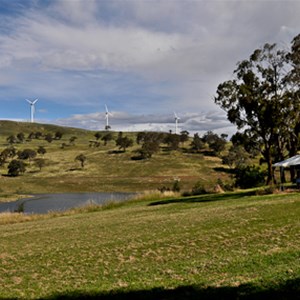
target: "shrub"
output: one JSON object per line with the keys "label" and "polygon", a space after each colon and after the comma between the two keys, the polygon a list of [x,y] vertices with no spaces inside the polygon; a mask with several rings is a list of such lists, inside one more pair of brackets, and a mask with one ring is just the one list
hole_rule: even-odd
{"label": "shrub", "polygon": [[240,168],[236,168],[235,171],[236,186],[240,187],[241,188],[246,188],[257,187],[263,185],[265,182],[265,172],[261,171],[259,167],[253,165],[251,166],[244,166]]}
{"label": "shrub", "polygon": [[179,192],[180,190],[180,180],[178,179],[176,179],[173,184],[172,191],[175,192]]}
{"label": "shrub", "polygon": [[192,195],[197,195],[206,194],[207,192],[206,188],[204,187],[203,183],[199,182],[198,182],[193,186],[192,191]]}

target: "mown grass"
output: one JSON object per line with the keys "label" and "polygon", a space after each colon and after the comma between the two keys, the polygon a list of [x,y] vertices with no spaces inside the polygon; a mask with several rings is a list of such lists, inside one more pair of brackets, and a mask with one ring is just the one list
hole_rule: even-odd
{"label": "mown grass", "polygon": [[300,198],[298,193],[259,196],[243,193],[220,194],[195,197],[160,200],[136,201],[110,209],[65,215],[0,226],[0,298],[47,299],[97,298],[106,299],[261,299],[268,297],[275,299],[299,299],[300,285],[300,225],[299,221],[300,205]]}

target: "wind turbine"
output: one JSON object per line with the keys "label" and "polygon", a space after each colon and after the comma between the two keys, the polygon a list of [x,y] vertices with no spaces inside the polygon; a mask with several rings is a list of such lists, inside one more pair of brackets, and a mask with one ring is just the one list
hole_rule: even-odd
{"label": "wind turbine", "polygon": [[178,130],[178,122],[180,119],[174,111],[175,123],[175,134],[177,134]]}
{"label": "wind turbine", "polygon": [[31,123],[35,122],[34,121],[35,105],[38,100],[39,99],[36,99],[32,101],[31,101],[27,99],[25,100],[30,104],[31,118]]}
{"label": "wind turbine", "polygon": [[106,110],[105,114],[106,124],[105,129],[108,130],[112,127],[109,126],[109,116],[113,116],[112,115],[108,110],[107,105],[105,105],[105,110]]}

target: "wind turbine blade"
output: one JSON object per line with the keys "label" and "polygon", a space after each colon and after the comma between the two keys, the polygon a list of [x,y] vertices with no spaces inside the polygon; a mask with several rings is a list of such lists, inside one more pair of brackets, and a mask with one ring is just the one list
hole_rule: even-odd
{"label": "wind turbine blade", "polygon": [[39,99],[35,99],[32,103],[33,104],[35,104],[38,100]]}
{"label": "wind turbine blade", "polygon": [[32,102],[30,100],[26,99],[25,100],[30,104],[32,104]]}
{"label": "wind turbine blade", "polygon": [[108,109],[106,104],[105,107],[106,113],[108,113]]}

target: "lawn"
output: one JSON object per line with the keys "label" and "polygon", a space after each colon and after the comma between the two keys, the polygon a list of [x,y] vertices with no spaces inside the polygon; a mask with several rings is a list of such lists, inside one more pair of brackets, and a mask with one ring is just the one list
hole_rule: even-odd
{"label": "lawn", "polygon": [[36,217],[22,223],[17,220],[12,224],[0,224],[0,298],[39,299],[93,298],[108,299],[256,299],[299,299],[300,287],[300,198],[298,193],[258,196],[251,192],[214,195],[204,195],[196,197],[161,200],[134,201],[127,204],[90,212],[50,216]]}

